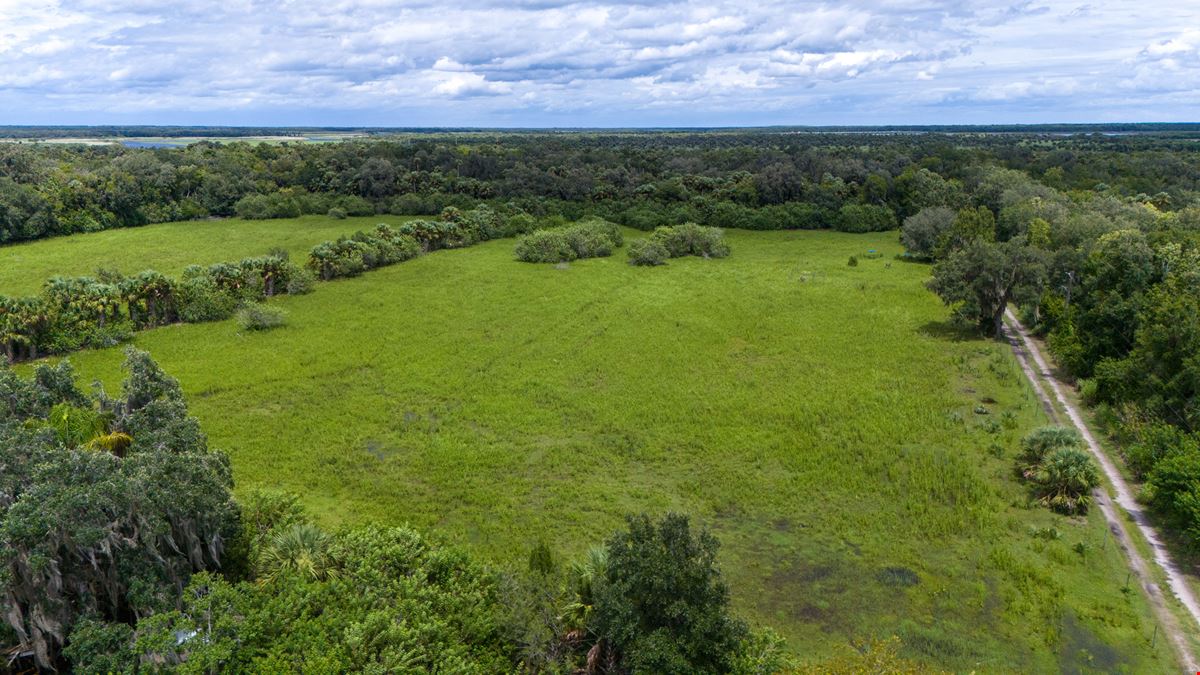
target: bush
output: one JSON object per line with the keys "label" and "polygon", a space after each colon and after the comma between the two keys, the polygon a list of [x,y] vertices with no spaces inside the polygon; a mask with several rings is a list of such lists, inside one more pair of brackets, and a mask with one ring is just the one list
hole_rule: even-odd
{"label": "bush", "polygon": [[855,267],[858,266],[858,258],[853,255],[849,257],[847,265],[851,267]]}
{"label": "bush", "polygon": [[1036,490],[1042,502],[1054,510],[1068,515],[1086,513],[1090,500],[1090,492],[1100,484],[1099,472],[1091,456],[1085,451],[1076,447],[1058,447],[1047,454],[1035,476],[1037,486]]}
{"label": "bush", "polygon": [[328,210],[327,215],[328,217],[339,220],[348,218],[347,213],[343,208],[334,207]]}
{"label": "bush", "polygon": [[217,287],[213,281],[205,276],[187,276],[177,286],[176,296],[179,306],[179,316],[182,321],[189,323],[196,323],[223,320],[233,315],[238,305],[238,299],[232,294]]}
{"label": "bush", "polygon": [[290,295],[302,295],[312,292],[317,278],[313,272],[305,268],[297,267],[289,276],[286,286],[286,293]]}
{"label": "bush", "polygon": [[291,218],[301,215],[302,209],[298,199],[289,189],[267,195],[261,194],[251,194],[244,197],[235,204],[234,209],[238,217],[246,219],[258,219]]}
{"label": "bush", "polygon": [[692,534],[687,517],[670,513],[657,523],[644,516],[628,518],[628,531],[617,532],[607,543],[607,565],[597,591],[593,627],[596,634],[605,640],[623,671],[655,673],[730,672],[741,652],[743,641],[748,634],[745,625],[729,613],[729,593],[716,564],[717,540],[706,531]]}
{"label": "bush", "polygon": [[536,263],[551,263],[566,262],[574,260],[578,257],[564,230],[539,230],[520,238],[515,248],[515,256],[520,261]]}
{"label": "bush", "polygon": [[537,224],[535,219],[527,213],[521,212],[509,217],[504,223],[502,231],[502,236],[509,237],[531,232],[536,228]]}
{"label": "bush", "polygon": [[614,248],[610,239],[602,234],[580,229],[572,228],[565,232],[566,240],[578,259],[582,259],[611,256]]}
{"label": "bush", "polygon": [[1046,457],[1051,451],[1062,448],[1081,448],[1084,441],[1075,429],[1061,426],[1044,426],[1028,433],[1021,441],[1021,461],[1028,467],[1035,467],[1041,464]]}
{"label": "bush", "polygon": [[282,309],[263,304],[255,304],[247,305],[237,312],[237,321],[244,330],[255,331],[268,330],[283,326],[287,323],[287,315]]}
{"label": "bush", "polygon": [[658,227],[651,236],[666,249],[670,257],[697,256],[716,258],[729,256],[730,249],[724,238],[723,232],[717,228],[700,226],[694,223],[686,223],[673,227]]}
{"label": "bush", "polygon": [[834,224],[835,229],[845,232],[856,233],[877,232],[895,229],[897,225],[895,213],[889,207],[869,204],[847,204],[840,209]]}
{"label": "bush", "polygon": [[1155,510],[1167,517],[1171,523],[1185,533],[1184,542],[1193,550],[1200,550],[1200,446],[1193,437],[1190,442],[1186,443],[1158,462],[1150,473],[1147,483],[1147,499]]}
{"label": "bush", "polygon": [[568,227],[539,230],[523,237],[518,241],[515,251],[516,259],[528,262],[544,262],[555,263],[581,259],[610,256],[615,248],[623,245],[623,236],[618,225],[599,219],[588,219]]}
{"label": "bush", "polygon": [[655,266],[664,264],[669,257],[669,252],[663,244],[654,238],[645,238],[632,241],[629,246],[628,253],[629,263],[636,266]]}

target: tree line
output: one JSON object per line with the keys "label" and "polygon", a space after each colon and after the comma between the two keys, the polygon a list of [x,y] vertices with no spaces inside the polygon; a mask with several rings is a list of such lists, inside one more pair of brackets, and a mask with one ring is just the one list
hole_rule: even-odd
{"label": "tree line", "polygon": [[1077,383],[1084,401],[1096,407],[1102,424],[1117,442],[1130,472],[1144,485],[1142,495],[1189,548],[1200,551],[1200,333],[1200,202],[1181,204],[1164,193],[1117,198],[1103,184],[1090,190],[1061,190],[1020,170],[984,166],[966,183],[965,203],[930,204],[904,220],[901,239],[912,257],[935,262],[929,285],[963,322],[988,333],[1000,334],[1005,310],[1012,304],[1019,306],[1024,322],[1045,339],[1055,360]]}
{"label": "tree line", "polygon": [[573,134],[413,134],[327,144],[266,144],[201,142],[175,149],[25,144],[0,144],[0,243],[157,222],[238,215],[265,218],[327,213],[435,215],[448,205],[467,210],[484,201],[496,208],[510,203],[535,216],[562,215],[574,220],[589,214],[641,229],[692,222],[725,228],[794,229],[805,228],[888,229],[933,202],[962,206],[964,187],[983,166],[1018,170],[1063,193],[1094,190],[1119,199],[1140,198],[1170,210],[1193,202],[1200,187],[1196,144],[1184,132],[1119,136],[1023,134],[916,134],[741,132],[619,133]]}

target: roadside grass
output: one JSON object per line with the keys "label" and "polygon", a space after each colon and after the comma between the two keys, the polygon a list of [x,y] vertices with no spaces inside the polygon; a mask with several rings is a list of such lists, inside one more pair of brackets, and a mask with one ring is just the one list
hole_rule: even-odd
{"label": "roadside grass", "polygon": [[[1096,409],[1085,404],[1078,390],[1052,359],[1049,364],[1064,396],[1079,412],[1104,453],[1109,457],[1136,497],[1140,495],[1146,483],[1137,479],[1129,467],[1116,440],[1104,430],[1104,425],[1098,417]],[[1155,551],[1143,535],[1130,514],[1118,507],[1133,545],[1147,562],[1150,573],[1163,592],[1166,604],[1184,630],[1195,625],[1195,619],[1170,590],[1166,575],[1158,564],[1154,563]],[[1170,555],[1183,572],[1182,577],[1195,594],[1200,595],[1200,556],[1188,549],[1178,534],[1164,522],[1161,516],[1143,503],[1144,511]],[[1052,358],[1046,341],[1036,336],[1030,336],[1045,358]],[[1188,641],[1194,653],[1200,653],[1200,632],[1187,634]],[[1068,418],[1058,398],[1050,395],[1055,408],[1063,421]],[[1112,495],[1112,483],[1104,478],[1105,489]]]}
{"label": "roadside grass", "polygon": [[[1085,518],[1064,518],[1034,504],[1012,470],[1020,436],[1047,420],[1004,343],[968,338],[945,323],[948,313],[922,285],[929,268],[890,260],[900,250],[895,233],[728,232],[733,255],[725,260],[675,259],[656,269],[629,266],[624,253],[560,266],[517,264],[510,239],[434,254],[358,277],[319,285],[314,294],[271,301],[289,312],[289,326],[268,333],[242,333],[233,322],[172,326],[137,334],[136,341],[180,381],[213,446],[229,451],[239,492],[266,485],[296,491],[325,524],[407,523],[466,544],[494,560],[520,566],[540,538],[568,559],[607,536],[628,512],[686,511],[721,537],[723,566],[738,610],[755,623],[776,626],[804,659],[817,661],[856,637],[899,635],[908,655],[944,669],[989,672],[1173,672],[1177,667],[1162,635],[1152,648],[1153,618],[1138,588],[1122,592],[1127,569],[1097,510]],[[120,348],[72,355],[83,380],[119,386]],[[846,260],[870,248],[885,255],[848,268]],[[337,235],[362,226],[337,220]],[[163,240],[166,249],[197,246]],[[254,250],[279,244],[268,236]]]}
{"label": "roadside grass", "polygon": [[55,275],[72,276],[93,275],[102,266],[130,275],[150,268],[174,277],[190,264],[208,264],[266,254],[273,247],[286,248],[294,260],[302,263],[315,244],[382,223],[397,224],[415,217],[379,215],[341,219],[319,216],[266,220],[219,219],[165,223],[46,239],[0,247],[0,295],[16,296],[33,295],[40,291],[45,280]]}

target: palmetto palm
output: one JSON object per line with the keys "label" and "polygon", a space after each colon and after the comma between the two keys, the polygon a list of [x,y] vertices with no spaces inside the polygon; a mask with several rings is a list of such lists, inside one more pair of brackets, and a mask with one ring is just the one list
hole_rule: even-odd
{"label": "palmetto palm", "polygon": [[1052,451],[1046,456],[1035,476],[1037,483],[1037,491],[1041,500],[1055,510],[1068,514],[1082,513],[1086,511],[1090,501],[1090,492],[1099,485],[1099,473],[1097,467],[1087,452],[1075,447],[1063,447]]}
{"label": "palmetto palm", "polygon": [[15,359],[15,352],[16,346],[21,338],[18,328],[18,321],[15,313],[16,309],[15,300],[0,295],[0,344],[3,348],[6,358],[11,364]]}
{"label": "palmetto palm", "polygon": [[66,447],[108,452],[121,457],[134,440],[128,433],[110,430],[111,415],[88,408],[79,408],[66,403],[60,403],[52,408],[42,426],[51,429],[59,441]]}
{"label": "palmetto palm", "polygon": [[587,631],[587,624],[593,613],[596,600],[597,586],[602,583],[608,567],[608,559],[607,550],[602,547],[592,547],[582,561],[576,561],[571,566],[569,583],[571,592],[571,600],[563,609],[562,620],[571,632],[582,637]]}
{"label": "palmetto palm", "polygon": [[265,582],[269,582],[283,575],[296,574],[312,580],[322,580],[336,574],[333,557],[329,554],[329,536],[314,526],[306,523],[300,523],[273,533],[259,560],[259,579]]}

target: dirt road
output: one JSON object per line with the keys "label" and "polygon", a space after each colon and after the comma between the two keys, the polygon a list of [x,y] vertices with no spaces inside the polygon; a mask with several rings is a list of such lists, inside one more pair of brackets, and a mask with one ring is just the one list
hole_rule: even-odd
{"label": "dirt road", "polygon": [[1115,492],[1115,503],[1128,514],[1142,536],[1152,548],[1155,563],[1165,574],[1170,591],[1190,615],[1191,625],[1183,626],[1166,605],[1159,586],[1151,576],[1145,559],[1133,545],[1113,502],[1103,487],[1096,489],[1095,497],[1110,530],[1129,561],[1130,566],[1150,600],[1163,631],[1171,641],[1186,671],[1200,672],[1200,668],[1185,636],[1200,633],[1200,603],[1184,579],[1182,572],[1172,558],[1158,533],[1151,524],[1120,472],[1094,438],[1076,407],[1064,396],[1059,383],[1048,367],[1044,358],[1024,327],[1011,311],[1006,311],[1005,331],[1024,372],[1052,418],[1058,421],[1059,414],[1046,392],[1046,386],[1051,390],[1072,424],[1082,436]]}

